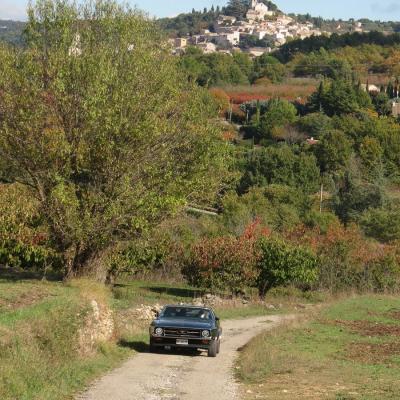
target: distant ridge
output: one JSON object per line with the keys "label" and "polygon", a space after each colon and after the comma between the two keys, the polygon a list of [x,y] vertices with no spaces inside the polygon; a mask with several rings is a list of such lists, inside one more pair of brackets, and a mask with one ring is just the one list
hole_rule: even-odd
{"label": "distant ridge", "polygon": [[25,22],[9,20],[0,20],[0,41],[3,41],[13,45],[19,46],[22,45],[22,35],[24,28],[26,24]]}

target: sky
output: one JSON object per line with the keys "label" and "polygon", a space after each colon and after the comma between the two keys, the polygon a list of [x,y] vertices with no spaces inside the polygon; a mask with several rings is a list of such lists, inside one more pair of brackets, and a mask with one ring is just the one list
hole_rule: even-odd
{"label": "sky", "polygon": [[[355,18],[355,19],[364,18],[400,21],[400,0],[275,0],[280,9],[287,13],[309,13],[315,16],[321,16],[327,18],[340,18],[344,19]],[[226,4],[228,0],[127,0],[133,5],[135,5],[151,14],[159,17],[166,16],[173,16],[183,12],[191,11],[192,8],[201,9],[205,7],[209,7],[213,4],[222,6]],[[25,19],[25,10],[28,0],[0,0],[0,19],[17,19],[21,20]]]}

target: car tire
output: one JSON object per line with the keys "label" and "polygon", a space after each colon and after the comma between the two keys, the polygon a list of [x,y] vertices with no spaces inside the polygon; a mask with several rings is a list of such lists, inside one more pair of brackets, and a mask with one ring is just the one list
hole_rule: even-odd
{"label": "car tire", "polygon": [[220,346],[221,342],[220,344],[220,339],[218,339],[217,344],[217,354],[221,353],[220,352]]}
{"label": "car tire", "polygon": [[217,340],[212,340],[212,341],[208,349],[208,357],[216,357],[217,355]]}
{"label": "car tire", "polygon": [[159,350],[157,346],[154,346],[152,342],[150,340],[149,351],[151,353],[157,353]]}

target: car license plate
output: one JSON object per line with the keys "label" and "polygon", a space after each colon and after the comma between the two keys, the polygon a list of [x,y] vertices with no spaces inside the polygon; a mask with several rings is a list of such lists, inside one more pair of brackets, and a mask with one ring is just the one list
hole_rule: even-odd
{"label": "car license plate", "polygon": [[188,340],[186,339],[176,339],[176,344],[179,345],[188,345]]}

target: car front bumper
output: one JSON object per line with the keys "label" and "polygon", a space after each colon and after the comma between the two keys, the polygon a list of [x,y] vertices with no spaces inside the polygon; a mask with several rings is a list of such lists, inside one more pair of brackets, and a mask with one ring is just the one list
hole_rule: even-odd
{"label": "car front bumper", "polygon": [[189,344],[177,344],[177,339],[183,339],[181,338],[165,337],[155,336],[151,336],[150,341],[151,346],[156,347],[187,348],[208,349],[213,341],[216,340],[212,338],[208,339],[195,339],[191,338],[187,339]]}

